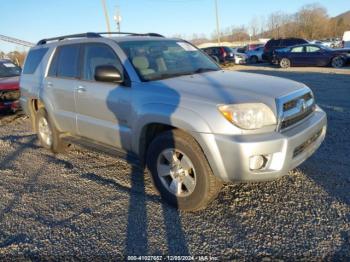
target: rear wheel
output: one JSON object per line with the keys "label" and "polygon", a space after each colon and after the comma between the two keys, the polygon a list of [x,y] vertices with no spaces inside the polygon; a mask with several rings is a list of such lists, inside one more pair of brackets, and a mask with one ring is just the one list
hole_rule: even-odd
{"label": "rear wheel", "polygon": [[40,108],[37,113],[36,118],[36,125],[37,135],[40,142],[42,146],[50,150],[55,153],[60,153],[65,151],[69,145],[60,139],[59,132],[54,125],[50,120],[46,111],[44,108]]}
{"label": "rear wheel", "polygon": [[338,56],[337,56],[333,58],[331,62],[332,67],[337,68],[343,67],[345,63],[344,59],[342,57]]}
{"label": "rear wheel", "polygon": [[258,62],[258,57],[256,56],[252,56],[250,59],[250,63],[255,64]]}
{"label": "rear wheel", "polygon": [[153,183],[163,199],[172,205],[182,210],[189,211],[196,211],[205,208],[217,195],[220,190],[222,185],[221,181],[214,176],[206,159],[201,149],[195,140],[190,136],[178,130],[171,130],[163,133],[156,137],[151,143],[148,150],[147,159],[147,164],[152,176]]}
{"label": "rear wheel", "polygon": [[289,68],[291,66],[291,62],[290,61],[288,58],[283,58],[279,61],[281,62],[279,63],[281,68]]}

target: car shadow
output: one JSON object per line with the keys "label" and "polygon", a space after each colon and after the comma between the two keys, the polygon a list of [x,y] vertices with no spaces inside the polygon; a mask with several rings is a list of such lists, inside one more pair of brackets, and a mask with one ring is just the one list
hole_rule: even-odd
{"label": "car shadow", "polygon": [[[147,204],[150,200],[145,191],[145,175],[151,175],[146,162],[146,157],[149,144],[146,144],[141,157],[139,165],[135,165],[135,160],[132,153],[127,155],[126,160],[131,166],[130,179],[131,177],[131,192],[129,195],[129,201],[126,238],[124,253],[127,256],[151,255],[149,237],[147,234],[149,225],[148,220]],[[137,112],[127,112],[126,116],[124,111],[120,111],[116,105],[116,100],[119,96],[120,91],[124,92],[126,88],[133,100],[133,104],[136,105],[144,106],[141,99],[143,90],[141,88],[151,88],[149,87],[134,86],[130,87],[120,85],[110,91],[106,102],[109,109],[115,117],[116,124],[120,130],[130,130],[130,134],[126,135],[121,132],[119,135],[120,139],[120,147],[129,151],[134,151],[138,149],[131,148],[127,140],[122,137],[129,136],[132,140],[137,139],[135,131],[140,123],[136,123],[132,121],[132,116]],[[181,222],[181,214],[178,209],[170,206],[162,200],[160,204],[162,211],[168,252],[167,255],[176,255],[180,254],[185,256],[190,254],[185,234]],[[180,95],[174,90],[163,85],[159,91],[169,97],[169,101],[162,101],[152,100],[156,103],[168,105],[166,115],[163,114],[163,122],[172,123],[171,117],[178,107],[180,99]],[[172,136],[170,144],[170,148],[175,148],[175,140]],[[137,120],[143,120],[141,115]],[[135,144],[139,144],[138,140]],[[137,191],[137,194],[132,193]]]}

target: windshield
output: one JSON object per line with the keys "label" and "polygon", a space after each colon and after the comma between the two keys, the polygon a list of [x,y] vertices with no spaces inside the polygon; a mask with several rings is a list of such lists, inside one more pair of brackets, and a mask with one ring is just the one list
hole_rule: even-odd
{"label": "windshield", "polygon": [[0,78],[7,77],[19,76],[21,72],[21,68],[9,61],[0,61]]}
{"label": "windshield", "polygon": [[120,42],[119,44],[133,65],[142,81],[151,81],[185,75],[221,70],[221,68],[202,52],[190,44],[181,40],[177,41],[161,40],[146,40],[144,41],[132,41]]}

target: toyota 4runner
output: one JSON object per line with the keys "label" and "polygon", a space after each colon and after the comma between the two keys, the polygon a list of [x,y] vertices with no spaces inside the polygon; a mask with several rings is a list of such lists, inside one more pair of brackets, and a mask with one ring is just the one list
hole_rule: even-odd
{"label": "toyota 4runner", "polygon": [[140,163],[150,171],[153,181],[162,198],[183,210],[198,210],[203,208],[215,198],[223,182],[260,181],[275,179],[284,175],[307,159],[321,145],[326,133],[326,114],[316,103],[312,91],[304,84],[276,77],[222,70],[210,57],[186,41],[178,39],[169,39],[157,34],[139,34],[125,33],[116,37],[102,37],[103,33],[85,33],[42,40],[29,51],[20,80],[21,95],[20,102],[30,119],[42,145],[56,153],[64,151],[71,143],[77,143],[130,159],[139,159]]}

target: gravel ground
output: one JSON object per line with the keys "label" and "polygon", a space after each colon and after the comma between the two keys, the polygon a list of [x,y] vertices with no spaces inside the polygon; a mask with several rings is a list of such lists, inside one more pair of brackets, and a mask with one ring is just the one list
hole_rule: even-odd
{"label": "gravel ground", "polygon": [[329,124],[326,140],[317,153],[297,169],[290,172],[287,176],[272,182],[231,185],[226,185],[217,198],[206,210],[196,213],[182,213],[164,204],[153,190],[148,175],[135,166],[116,158],[75,147],[66,155],[54,155],[39,146],[36,138],[30,129],[28,119],[23,116],[2,116],[0,123],[0,259],[90,259],[94,258],[119,260],[128,255],[205,255],[218,260],[293,260],[345,260],[350,257],[350,163],[348,155],[350,151],[350,68],[340,70],[328,69],[301,68],[285,70],[264,66],[234,66],[234,70],[246,71],[281,76],[304,82],[312,88],[319,103],[327,111]]}

